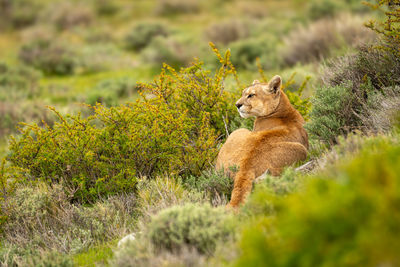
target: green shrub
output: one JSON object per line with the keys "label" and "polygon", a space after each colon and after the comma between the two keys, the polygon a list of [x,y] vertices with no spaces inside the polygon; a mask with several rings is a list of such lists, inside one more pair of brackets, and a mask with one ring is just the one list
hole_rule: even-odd
{"label": "green shrub", "polygon": [[2,25],[0,27],[5,27],[10,26],[16,28],[20,28],[28,26],[36,22],[37,19],[43,6],[40,2],[36,1],[22,0],[15,0],[11,1],[7,0],[0,0],[0,17],[1,17],[0,21]]}
{"label": "green shrub", "polygon": [[0,101],[13,100],[19,99],[32,98],[38,94],[39,88],[39,83],[40,73],[26,66],[22,66],[12,67],[8,65],[0,63]]}
{"label": "green shrub", "polygon": [[94,3],[96,11],[99,15],[109,16],[114,15],[120,10],[120,7],[114,2],[116,1],[108,0],[98,0]]}
{"label": "green shrub", "polygon": [[[262,265],[277,266],[313,266],[317,265],[332,266],[375,266],[383,262],[394,265],[399,265],[398,251],[400,246],[397,236],[400,220],[395,203],[400,199],[399,159],[400,149],[399,143],[394,143],[385,138],[377,137],[375,141],[364,147],[356,158],[348,157],[342,158],[335,168],[315,174],[308,178],[304,189],[283,198],[267,195],[263,198],[259,198],[256,194],[250,198],[258,198],[260,205],[269,201],[273,217],[266,213],[251,221],[242,234],[240,245],[241,250],[239,259],[235,262],[235,266],[258,266]],[[266,191],[261,190],[261,195]]]}
{"label": "green shrub", "polygon": [[193,176],[189,177],[185,182],[189,188],[194,189],[202,193],[204,193],[211,197],[211,199],[216,198],[223,198],[229,200],[233,187],[233,179],[226,175],[221,171],[216,171],[211,169],[204,171],[199,177]]}
{"label": "green shrub", "polygon": [[230,47],[232,55],[232,63],[239,69],[254,69],[256,65],[256,59],[260,57],[262,66],[266,69],[277,69],[279,66],[279,59],[277,56],[277,47],[278,41],[272,36],[267,37],[257,38],[251,38],[239,41],[232,43]]}
{"label": "green shrub", "polygon": [[157,15],[175,15],[179,14],[196,13],[200,11],[200,1],[198,0],[188,0],[184,1],[176,0],[158,0],[157,3],[157,7],[155,11]]}
{"label": "green shrub", "polygon": [[41,39],[37,40],[22,46],[19,52],[19,59],[24,63],[35,68],[42,70],[44,73],[49,74],[65,75],[73,73],[76,67],[77,63],[74,53],[65,45],[51,40]]}
{"label": "green shrub", "polygon": [[74,50],[74,52],[78,58],[76,61],[76,72],[81,73],[91,73],[120,68],[131,66],[129,60],[125,58],[125,55],[114,45],[98,41],[96,44],[87,45]]}
{"label": "green shrub", "polygon": [[126,77],[124,78],[106,80],[99,82],[94,88],[90,90],[86,98],[86,103],[91,105],[95,105],[96,103],[100,103],[106,106],[117,106],[121,99],[126,99],[137,93],[137,87],[136,82]]}
{"label": "green shrub", "polygon": [[318,88],[313,100],[313,109],[311,113],[311,121],[306,127],[313,136],[327,143],[335,143],[336,136],[342,134],[346,134],[355,130],[361,130],[365,132],[372,131],[377,131],[388,128],[388,126],[381,127],[378,123],[375,127],[372,122],[377,122],[376,117],[373,113],[382,108],[382,103],[387,102],[386,107],[392,107],[386,110],[391,112],[396,112],[396,100],[400,93],[398,89],[400,82],[400,58],[388,51],[379,50],[368,47],[361,47],[355,55],[346,56],[335,60],[326,68],[323,80],[326,86]]}
{"label": "green shrub", "polygon": [[40,255],[32,257],[33,258],[28,258],[26,262],[27,266],[48,267],[72,267],[74,266],[73,262],[69,256],[55,252],[51,252],[47,253],[44,253]]}
{"label": "green shrub", "polygon": [[342,1],[328,0],[313,0],[308,3],[308,14],[310,18],[314,20],[326,17],[331,17],[335,15],[341,8],[344,4],[340,2]]}
{"label": "green shrub", "polygon": [[203,205],[185,204],[187,205],[172,207],[162,211],[153,217],[148,227],[148,234],[151,241],[156,248],[161,250],[165,249],[170,251],[179,250],[184,247],[188,246],[194,248],[202,253],[209,254],[213,253],[217,243],[228,239],[233,230],[233,224],[229,222],[229,218],[222,208],[213,208],[208,205]]}
{"label": "green shrub", "polygon": [[167,36],[168,32],[167,28],[162,24],[153,22],[154,23],[141,23],[136,25],[125,37],[125,41],[127,48],[137,51],[141,50],[150,44],[153,39],[158,36]]}
{"label": "green shrub", "polygon": [[220,44],[226,45],[234,41],[245,38],[249,35],[249,26],[242,21],[238,20],[231,20],[229,21],[220,22],[210,25],[205,31],[205,36],[207,39],[207,41],[211,41],[215,43]]}
{"label": "green shrub", "polygon": [[9,160],[16,166],[24,168],[35,179],[47,181],[64,181],[70,187],[76,189],[74,199],[84,202],[93,201],[99,196],[112,194],[135,189],[136,176],[154,177],[167,172],[171,175],[197,175],[212,162],[217,153],[217,144],[223,140],[225,129],[225,122],[229,123],[236,113],[232,94],[223,90],[225,77],[233,72],[227,53],[225,60],[220,55],[223,66],[213,75],[202,69],[201,63],[195,63],[190,67],[177,72],[168,66],[164,67],[160,76],[152,84],[141,84],[146,96],[142,99],[125,106],[106,108],[100,105],[94,107],[94,116],[83,119],[78,116],[63,116],[56,111],[60,121],[51,126],[41,128],[36,125],[30,125],[23,129],[21,138],[11,140]]}
{"label": "green shrub", "polygon": [[180,67],[186,64],[191,60],[188,55],[188,48],[183,44],[175,40],[170,37],[167,38],[160,36],[153,39],[149,45],[149,46],[144,49],[142,53],[143,62],[147,62],[161,65],[165,63],[174,67]]}
{"label": "green shrub", "polygon": [[[312,99],[312,105],[313,107],[310,114],[311,120],[305,127],[310,134],[322,141],[332,144],[336,142],[336,137],[356,129],[361,124],[361,120],[353,115],[352,102],[354,101],[354,97],[346,85],[339,85],[332,87],[325,87],[317,88],[315,95]],[[350,129],[346,127],[353,127]]]}
{"label": "green shrub", "polygon": [[119,146],[114,136],[116,130],[100,129],[91,124],[94,118],[81,119],[80,116],[65,118],[56,112],[60,120],[51,127],[47,125],[43,129],[36,125],[31,125],[22,130],[22,137],[18,139],[12,139],[10,144],[11,154],[9,159],[14,165],[26,168],[28,172],[36,178],[50,183],[64,180],[67,186],[76,189],[74,199],[84,202],[95,200],[98,196],[133,190],[136,182],[134,165],[128,166],[123,146]]}

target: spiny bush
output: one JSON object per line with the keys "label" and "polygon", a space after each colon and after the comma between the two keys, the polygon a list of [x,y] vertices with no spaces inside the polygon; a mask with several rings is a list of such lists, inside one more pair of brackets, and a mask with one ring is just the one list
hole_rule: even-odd
{"label": "spiny bush", "polygon": [[29,125],[23,130],[20,138],[11,140],[9,160],[15,165],[26,169],[33,178],[49,182],[64,180],[68,186],[75,189],[74,199],[83,202],[90,202],[102,195],[114,194],[119,192],[134,190],[137,176],[155,177],[166,172],[172,175],[196,175],[209,166],[217,153],[217,144],[224,139],[225,123],[229,123],[236,116],[233,94],[224,91],[224,79],[235,71],[227,53],[225,59],[219,54],[222,66],[213,76],[209,71],[203,71],[201,63],[195,63],[191,66],[178,72],[166,65],[159,76],[153,83],[141,85],[146,95],[142,99],[124,106],[108,108],[98,105],[94,107],[94,115],[84,119],[79,116],[63,116],[54,110],[60,120],[53,125],[41,128],[36,125]]}
{"label": "spiny bush", "polygon": [[365,25],[369,28],[373,30],[377,33],[383,38],[384,44],[378,46],[379,49],[387,50],[395,55],[400,56],[400,26],[399,28],[400,20],[400,6],[399,8],[400,0],[379,0],[376,4],[368,2],[364,3],[373,8],[381,11],[385,15],[383,21],[370,21]]}
{"label": "spiny bush", "polygon": [[211,254],[214,252],[217,242],[222,242],[228,239],[232,233],[233,229],[233,223],[228,221],[230,218],[222,208],[213,208],[208,205],[203,205],[185,204],[187,205],[172,207],[162,211],[153,217],[148,227],[148,234],[151,241],[156,248],[160,250],[178,251],[182,248],[186,246],[197,249],[200,253]]}
{"label": "spiny bush", "polygon": [[232,20],[228,21],[222,22],[212,24],[206,29],[204,34],[207,39],[207,41],[211,41],[215,43],[220,44],[226,45],[234,41],[245,38],[249,35],[249,30],[248,26],[243,21],[237,20]]}
{"label": "spiny bush", "polygon": [[77,66],[77,62],[74,54],[71,49],[68,48],[64,45],[55,41],[44,39],[38,39],[22,46],[19,52],[19,59],[24,63],[40,70],[47,74],[54,74],[63,75],[72,74]]}
{"label": "spiny bush", "polygon": [[74,199],[84,202],[93,201],[102,195],[112,194],[134,190],[136,181],[134,165],[127,165],[129,159],[124,153],[124,146],[120,145],[114,137],[115,129],[110,131],[106,128],[100,129],[93,125],[94,116],[83,120],[79,115],[65,118],[53,109],[60,120],[52,126],[46,125],[43,129],[34,123],[21,130],[22,134],[20,138],[11,140],[10,145],[11,154],[9,160],[16,166],[26,168],[27,172],[35,178],[49,183],[65,181],[67,186],[75,189]]}
{"label": "spiny bush", "polygon": [[269,201],[273,216],[267,214],[252,220],[248,227],[243,231],[240,243],[241,253],[234,266],[258,266],[267,264],[273,266],[292,266],[296,264],[302,266],[326,265],[331,266],[353,266],[357,265],[374,266],[383,262],[394,265],[399,264],[398,251],[400,247],[400,243],[396,235],[399,230],[400,220],[395,204],[400,198],[399,160],[400,150],[399,142],[393,143],[384,138],[378,137],[376,141],[364,147],[356,158],[345,157],[338,163],[334,169],[318,173],[309,177],[304,189],[298,192],[282,198],[271,197],[259,199],[261,204]]}
{"label": "spiny bush", "polygon": [[157,8],[155,10],[156,14],[161,15],[166,15],[164,16],[171,15],[183,14],[192,13],[196,13],[200,11],[200,1],[198,0],[189,0],[185,1],[175,0],[158,0],[157,4]]}
{"label": "spiny bush", "polygon": [[86,98],[86,103],[91,105],[95,105],[96,103],[100,103],[104,105],[109,107],[118,105],[121,99],[126,99],[130,97],[134,94],[137,93],[138,87],[135,81],[126,77],[125,78],[113,79],[105,80],[98,83],[94,88],[90,90]]}
{"label": "spiny bush", "polygon": [[133,50],[137,51],[141,50],[150,44],[153,39],[158,36],[167,36],[168,32],[167,28],[161,23],[151,22],[153,23],[142,23],[138,24],[126,35],[125,40],[126,47]]}

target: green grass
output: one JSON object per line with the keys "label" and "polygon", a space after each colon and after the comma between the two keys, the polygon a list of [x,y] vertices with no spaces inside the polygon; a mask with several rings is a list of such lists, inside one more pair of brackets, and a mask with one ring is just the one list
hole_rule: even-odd
{"label": "green grass", "polygon": [[62,76],[44,77],[40,82],[41,86],[47,87],[51,85],[62,85],[70,88],[72,94],[79,93],[84,93],[94,86],[99,82],[103,80],[110,79],[115,79],[123,77],[129,77],[135,79],[139,82],[146,82],[152,80],[152,77],[159,73],[159,68],[152,66],[142,66],[135,68],[129,69],[125,69],[102,72],[81,75],[67,76],[64,77]]}
{"label": "green grass", "polygon": [[110,242],[93,247],[87,250],[73,256],[73,261],[75,266],[89,267],[96,266],[100,264],[107,266],[109,266],[108,264],[108,260],[112,258],[113,254],[113,249],[117,247],[116,246],[119,240],[115,240]]}

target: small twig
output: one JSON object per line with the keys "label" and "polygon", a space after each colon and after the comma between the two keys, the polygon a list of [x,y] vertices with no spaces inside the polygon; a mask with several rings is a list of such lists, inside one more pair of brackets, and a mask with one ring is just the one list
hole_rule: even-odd
{"label": "small twig", "polygon": [[223,121],[224,123],[227,136],[228,138],[230,134],[229,133],[228,129],[224,116],[222,116]]}
{"label": "small twig", "polygon": [[316,161],[314,160],[312,160],[295,169],[295,171],[305,172],[309,172],[310,171],[315,167],[316,163]]}
{"label": "small twig", "polygon": [[254,180],[254,184],[257,184],[261,182],[266,179],[267,175],[271,173],[270,172],[268,168],[263,174],[259,176]]}

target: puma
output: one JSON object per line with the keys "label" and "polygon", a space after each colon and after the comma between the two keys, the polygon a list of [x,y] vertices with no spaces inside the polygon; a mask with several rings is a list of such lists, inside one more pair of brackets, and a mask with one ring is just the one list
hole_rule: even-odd
{"label": "puma", "polygon": [[[246,129],[239,129],[232,132],[218,154],[216,165],[216,169],[221,169],[234,179],[234,187],[228,207],[235,208],[242,204],[251,191],[253,180],[257,177],[268,171],[271,175],[280,175],[284,167],[299,161],[306,159],[308,146],[308,136],[303,126],[304,120],[298,111],[291,105],[289,100],[285,93],[281,90],[282,78],[277,75],[272,78],[268,83],[261,83],[255,79],[252,85],[243,90],[241,98],[236,102],[236,106],[241,117],[246,118],[256,116],[252,132]],[[231,170],[233,166],[239,167],[238,171],[235,173]]]}

